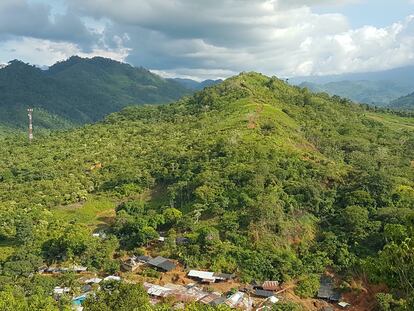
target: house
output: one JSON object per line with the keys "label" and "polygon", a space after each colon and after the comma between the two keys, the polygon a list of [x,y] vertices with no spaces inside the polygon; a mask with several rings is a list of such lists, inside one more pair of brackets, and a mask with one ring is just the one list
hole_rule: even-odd
{"label": "house", "polygon": [[229,297],[228,298],[224,303],[232,308],[233,308],[237,307],[242,301],[244,297],[244,293],[240,292],[237,292],[235,293]]}
{"label": "house", "polygon": [[203,271],[195,270],[190,270],[187,276],[191,278],[198,279],[200,282],[205,283],[213,283],[216,281],[216,277],[214,276],[214,272]]}
{"label": "house", "polygon": [[143,285],[148,294],[148,295],[159,298],[160,297],[165,297],[169,296],[172,292],[173,291],[172,289],[157,285],[145,282]]}
{"label": "house", "polygon": [[233,279],[234,279],[235,275],[234,274],[220,273],[214,273],[214,277],[215,277],[217,281],[227,281]]}
{"label": "house", "polygon": [[105,276],[104,281],[121,281],[121,277],[112,275],[106,277]]}
{"label": "house", "polygon": [[75,271],[73,272],[79,273],[86,272],[88,268],[83,266],[73,265],[75,266],[72,266],[70,270]]}
{"label": "house", "polygon": [[66,293],[70,292],[70,288],[66,287],[56,287],[53,289],[53,293],[56,295],[62,295]]}
{"label": "house", "polygon": [[266,281],[264,282],[263,282],[262,286],[261,286],[263,290],[272,291],[274,291],[278,289],[279,287],[279,282],[277,281]]}
{"label": "house", "polygon": [[176,264],[175,264],[171,261],[170,260],[160,256],[157,257],[152,259],[147,262],[147,264],[156,268],[163,271],[168,272],[175,269],[176,268]]}
{"label": "house", "polygon": [[122,263],[122,267],[125,271],[129,271],[133,272],[137,270],[142,264],[143,263],[138,261],[133,257],[132,257]]}
{"label": "house", "polygon": [[335,290],[334,283],[332,278],[327,276],[322,276],[320,280],[320,287],[317,296],[317,298],[331,301],[339,301],[341,298],[341,294],[337,291]]}
{"label": "house", "polygon": [[189,277],[195,279],[203,283],[213,283],[219,281],[226,281],[234,278],[234,274],[216,273],[207,271],[191,270],[190,271],[187,275]]}
{"label": "house", "polygon": [[274,296],[274,293],[271,291],[264,290],[260,289],[256,289],[253,294],[258,297],[264,298],[268,298]]}
{"label": "house", "polygon": [[221,294],[217,293],[213,293],[209,294],[205,296],[201,299],[200,298],[199,302],[205,304],[210,304],[214,301],[221,297]]}
{"label": "house", "polygon": [[142,256],[135,256],[135,260],[138,261],[142,263],[148,263],[148,261],[149,261],[153,258],[150,256],[140,255]]}

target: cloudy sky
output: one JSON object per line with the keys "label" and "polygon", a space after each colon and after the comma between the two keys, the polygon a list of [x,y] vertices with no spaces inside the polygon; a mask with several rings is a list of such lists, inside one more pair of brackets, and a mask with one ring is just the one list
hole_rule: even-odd
{"label": "cloudy sky", "polygon": [[159,0],[0,0],[0,63],[5,63],[14,58],[38,65],[49,65],[75,54],[89,57],[97,55],[109,57],[138,66],[143,66],[166,76],[194,77],[198,79],[224,77],[243,71],[259,71],[266,74],[287,77],[307,75],[318,75],[365,71],[374,71],[414,64],[414,0]]}

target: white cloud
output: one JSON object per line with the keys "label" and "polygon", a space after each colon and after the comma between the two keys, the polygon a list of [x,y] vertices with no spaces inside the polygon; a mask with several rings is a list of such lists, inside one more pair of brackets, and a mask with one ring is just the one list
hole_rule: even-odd
{"label": "white cloud", "polygon": [[93,48],[90,52],[83,52],[75,43],[61,42],[56,42],[44,39],[40,39],[24,37],[23,38],[13,39],[6,41],[0,42],[0,50],[2,51],[0,59],[0,63],[5,63],[13,59],[19,59],[32,64],[41,65],[51,65],[58,61],[68,58],[73,55],[78,55],[84,57],[102,56],[111,58],[123,62],[128,54],[128,49],[121,46],[115,49],[104,49],[97,47]]}
{"label": "white cloud", "polygon": [[[340,14],[317,14],[311,9],[315,5],[342,5],[358,2],[358,0],[204,0],[66,0],[68,10],[60,25],[70,24],[70,20],[76,21],[79,29],[88,30],[83,37],[68,35],[61,26],[59,32],[52,34],[50,38],[44,37],[45,32],[38,32],[32,35],[18,23],[10,30],[3,22],[3,31],[14,32],[16,37],[0,43],[0,47],[16,48],[17,54],[1,51],[0,55],[17,55],[11,58],[28,55],[24,60],[36,59],[36,63],[65,58],[71,53],[91,56],[95,53],[130,62],[135,65],[142,65],[166,75],[194,76],[201,78],[226,76],[238,72],[251,70],[286,76],[381,70],[414,63],[414,16],[409,16],[404,20],[382,28],[368,26],[352,29],[346,17]],[[90,40],[87,48],[84,47],[85,41]],[[16,0],[21,5],[26,0]],[[39,6],[38,11],[48,10]],[[3,9],[0,4],[0,16]]]}

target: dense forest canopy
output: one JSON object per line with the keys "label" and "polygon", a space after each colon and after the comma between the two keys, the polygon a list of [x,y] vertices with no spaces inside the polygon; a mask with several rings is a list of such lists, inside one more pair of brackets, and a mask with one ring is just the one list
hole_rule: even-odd
{"label": "dense forest canopy", "polygon": [[0,124],[16,127],[25,127],[27,122],[26,109],[30,107],[35,108],[36,124],[38,128],[58,129],[67,128],[72,125],[88,123],[100,120],[108,114],[119,110],[128,105],[133,105],[170,102],[192,92],[175,81],[163,79],[143,68],[138,68],[106,58],[96,57],[90,59],[73,56],[67,60],[56,63],[45,71],[17,60],[12,61],[4,68],[0,69]]}
{"label": "dense forest canopy", "polygon": [[[414,119],[374,110],[325,93],[314,94],[303,88],[290,86],[284,81],[254,73],[245,73],[171,104],[160,106],[129,107],[108,117],[102,122],[65,132],[45,134],[29,145],[26,138],[14,135],[1,138],[0,161],[0,214],[3,221],[0,231],[1,261],[0,297],[11,297],[17,290],[24,305],[46,296],[47,290],[34,290],[28,285],[46,281],[31,274],[43,263],[77,262],[97,271],[115,272],[120,266],[113,253],[141,250],[163,230],[168,238],[161,252],[187,266],[227,273],[236,273],[242,282],[258,280],[298,281],[297,293],[307,298],[315,293],[314,278],[328,269],[346,278],[366,278],[372,283],[385,284],[387,289],[378,294],[378,305],[396,310],[412,310],[414,302]],[[106,227],[109,238],[97,241],[89,234],[97,225],[87,211],[101,211],[108,205],[117,207]],[[129,293],[145,304],[141,289],[126,286],[119,294]],[[86,301],[86,311],[99,303],[111,306],[103,290],[96,301]],[[80,206],[74,212],[84,216],[85,220],[63,212],[72,205]],[[37,288],[49,288],[69,281],[55,280]],[[178,236],[187,238],[189,242],[181,246],[173,242]],[[45,300],[52,310],[55,302]]]}

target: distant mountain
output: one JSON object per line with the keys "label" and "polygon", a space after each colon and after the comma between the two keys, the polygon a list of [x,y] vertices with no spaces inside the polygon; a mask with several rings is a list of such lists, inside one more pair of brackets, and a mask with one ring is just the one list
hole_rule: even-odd
{"label": "distant mountain", "polygon": [[100,57],[95,57],[90,59],[74,56],[65,61],[57,63],[45,71],[17,60],[11,61],[9,65],[0,70],[0,123],[16,127],[21,127],[27,123],[26,107],[35,107],[34,119],[37,126],[52,128],[70,124],[82,124],[96,121],[101,119],[108,114],[119,110],[128,105],[150,104],[170,102],[192,92],[177,82],[164,79],[143,68],[137,68],[127,64]]}
{"label": "distant mountain", "polygon": [[308,82],[304,82],[299,85],[302,87],[306,87],[315,92],[325,92],[331,95],[338,95],[342,97],[348,98],[354,101],[362,103],[373,104],[379,106],[386,106],[393,100],[411,91],[413,88],[409,85],[392,81],[375,81],[363,80],[361,81],[344,81],[332,82],[324,84],[320,84]]}
{"label": "distant mountain", "polygon": [[290,78],[289,81],[294,84],[299,84],[303,82],[310,82],[320,84],[324,84],[332,82],[349,81],[393,81],[405,84],[414,87],[414,66],[407,66],[388,70],[373,72],[368,72],[354,73],[334,75],[316,76],[305,76]]}
{"label": "distant mountain", "polygon": [[325,92],[349,98],[355,101],[382,106],[388,105],[391,101],[414,91],[414,66],[408,66],[389,70],[374,72],[355,73],[335,75],[317,76],[307,76],[290,78],[289,82],[293,84],[305,86],[312,90],[316,91]]}
{"label": "distant mountain", "polygon": [[206,87],[212,86],[220,83],[224,81],[220,79],[215,80],[211,80],[211,79],[200,82],[190,79],[176,78],[172,78],[174,79],[168,79],[177,82],[187,89],[196,90],[201,90],[205,88]]}
{"label": "distant mountain", "polygon": [[399,98],[395,100],[390,103],[389,107],[393,109],[406,110],[414,110],[414,92],[410,94]]}

